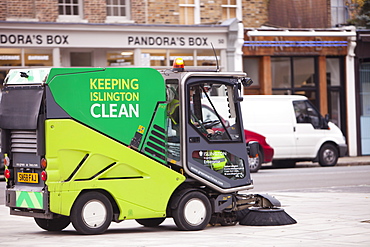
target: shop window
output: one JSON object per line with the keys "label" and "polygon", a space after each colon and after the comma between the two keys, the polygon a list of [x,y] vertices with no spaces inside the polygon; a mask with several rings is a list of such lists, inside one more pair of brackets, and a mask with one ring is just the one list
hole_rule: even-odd
{"label": "shop window", "polygon": [[251,78],[253,81],[252,87],[253,86],[257,86],[261,85],[259,83],[259,58],[244,58],[243,61],[243,71],[247,73],[247,76]]}
{"label": "shop window", "polygon": [[222,19],[225,20],[232,18],[237,18],[237,14],[238,8],[237,0],[222,0],[222,6],[221,4],[222,10]]}
{"label": "shop window", "polygon": [[141,66],[148,66],[152,67],[165,66],[169,66],[169,64],[167,62],[167,54],[166,50],[147,50],[143,49],[141,55]]}
{"label": "shop window", "polygon": [[343,81],[344,73],[342,69],[344,65],[343,64],[343,59],[338,57],[330,57],[332,58],[326,57],[326,70],[327,86],[328,98],[327,96],[328,111],[330,118],[330,120],[342,129],[343,133],[346,133],[345,126],[346,126],[345,122],[346,122],[345,116],[344,91]]}
{"label": "shop window", "polygon": [[305,95],[317,108],[319,105],[317,94],[317,82],[316,63],[314,57],[272,57],[271,60],[272,82],[272,86],[273,94],[281,94],[290,95],[288,94]]}
{"label": "shop window", "polygon": [[209,66],[216,67],[217,65],[217,60],[219,65],[221,64],[219,52],[217,49],[216,52],[217,58],[215,55],[213,51],[214,50],[198,50],[196,60],[197,58],[197,66]]}
{"label": "shop window", "polygon": [[58,12],[59,14],[57,22],[58,21],[64,22],[69,21],[67,22],[76,21],[81,21],[83,18],[82,12],[83,12],[82,0],[58,0]]}
{"label": "shop window", "polygon": [[46,49],[25,49],[24,53],[25,59],[25,66],[53,66],[53,61],[52,50]]}
{"label": "shop window", "polygon": [[360,64],[359,73],[360,93],[359,91],[360,99],[360,110],[361,108],[360,118],[361,152],[362,155],[370,155],[370,62],[364,62]]}
{"label": "shop window", "polygon": [[130,19],[130,1],[124,0],[106,0],[107,20],[106,22],[118,22],[128,20]]}
{"label": "shop window", "polygon": [[107,52],[107,66],[133,66],[134,64],[134,52],[130,50],[126,50],[122,51],[111,51]]}
{"label": "shop window", "polygon": [[51,49],[11,49],[8,48],[4,49],[0,49],[0,67],[6,66],[6,67],[35,66],[53,66],[53,58]]}
{"label": "shop window", "polygon": [[288,90],[291,88],[291,65],[290,58],[288,57],[274,57],[272,58],[271,59],[271,63],[272,83],[272,87],[281,89],[286,88],[287,90],[287,94],[290,94]]}
{"label": "shop window", "polygon": [[0,49],[0,67],[5,66],[21,66],[22,64],[22,60],[21,49]]}
{"label": "shop window", "polygon": [[330,86],[339,86],[341,81],[340,76],[340,62],[339,58],[328,58],[326,59],[327,77],[327,85]]}
{"label": "shop window", "polygon": [[200,15],[199,0],[180,0],[179,7],[180,11],[179,16],[180,14],[180,24],[190,25],[195,24],[199,24],[200,22]]}

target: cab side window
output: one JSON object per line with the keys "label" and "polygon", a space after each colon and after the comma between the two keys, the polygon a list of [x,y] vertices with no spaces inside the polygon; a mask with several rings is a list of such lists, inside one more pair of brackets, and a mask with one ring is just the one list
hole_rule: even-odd
{"label": "cab side window", "polygon": [[307,101],[293,101],[294,110],[295,112],[296,120],[298,124],[303,123],[308,123],[312,124],[315,129],[317,129],[321,128],[322,123],[322,119],[320,114],[319,113],[314,107],[314,106]]}

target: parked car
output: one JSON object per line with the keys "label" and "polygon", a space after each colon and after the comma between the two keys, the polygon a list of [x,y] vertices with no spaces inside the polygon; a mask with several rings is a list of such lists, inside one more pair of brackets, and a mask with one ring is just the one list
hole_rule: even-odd
{"label": "parked car", "polygon": [[[274,154],[274,150],[268,143],[264,136],[252,131],[248,130],[244,130],[246,141],[247,144],[253,141],[257,141],[259,145],[258,152],[258,156],[254,158],[248,158],[250,170],[253,173],[257,172],[261,167],[263,163],[271,162]],[[203,105],[203,118],[209,121],[215,121],[219,120],[212,108],[206,105]],[[221,119],[227,128],[229,127],[230,123],[223,118]],[[221,124],[213,126],[214,129],[220,128]]]}

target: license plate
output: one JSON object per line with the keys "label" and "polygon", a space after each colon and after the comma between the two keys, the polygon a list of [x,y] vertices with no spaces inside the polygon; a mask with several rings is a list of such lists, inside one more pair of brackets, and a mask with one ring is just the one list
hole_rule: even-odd
{"label": "license plate", "polygon": [[36,173],[27,173],[19,172],[18,175],[18,182],[29,183],[38,183],[38,174]]}

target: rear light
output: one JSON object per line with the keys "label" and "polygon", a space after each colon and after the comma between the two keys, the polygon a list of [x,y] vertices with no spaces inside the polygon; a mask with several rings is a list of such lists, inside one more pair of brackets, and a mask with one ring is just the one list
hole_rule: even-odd
{"label": "rear light", "polygon": [[41,179],[44,181],[48,180],[47,179],[47,175],[46,171],[42,171],[41,174]]}
{"label": "rear light", "polygon": [[5,169],[4,174],[5,178],[8,179],[11,177],[11,173],[9,169]]}
{"label": "rear light", "polygon": [[47,162],[45,158],[42,158],[40,162],[41,163],[41,167],[44,169],[46,169],[47,166]]}

